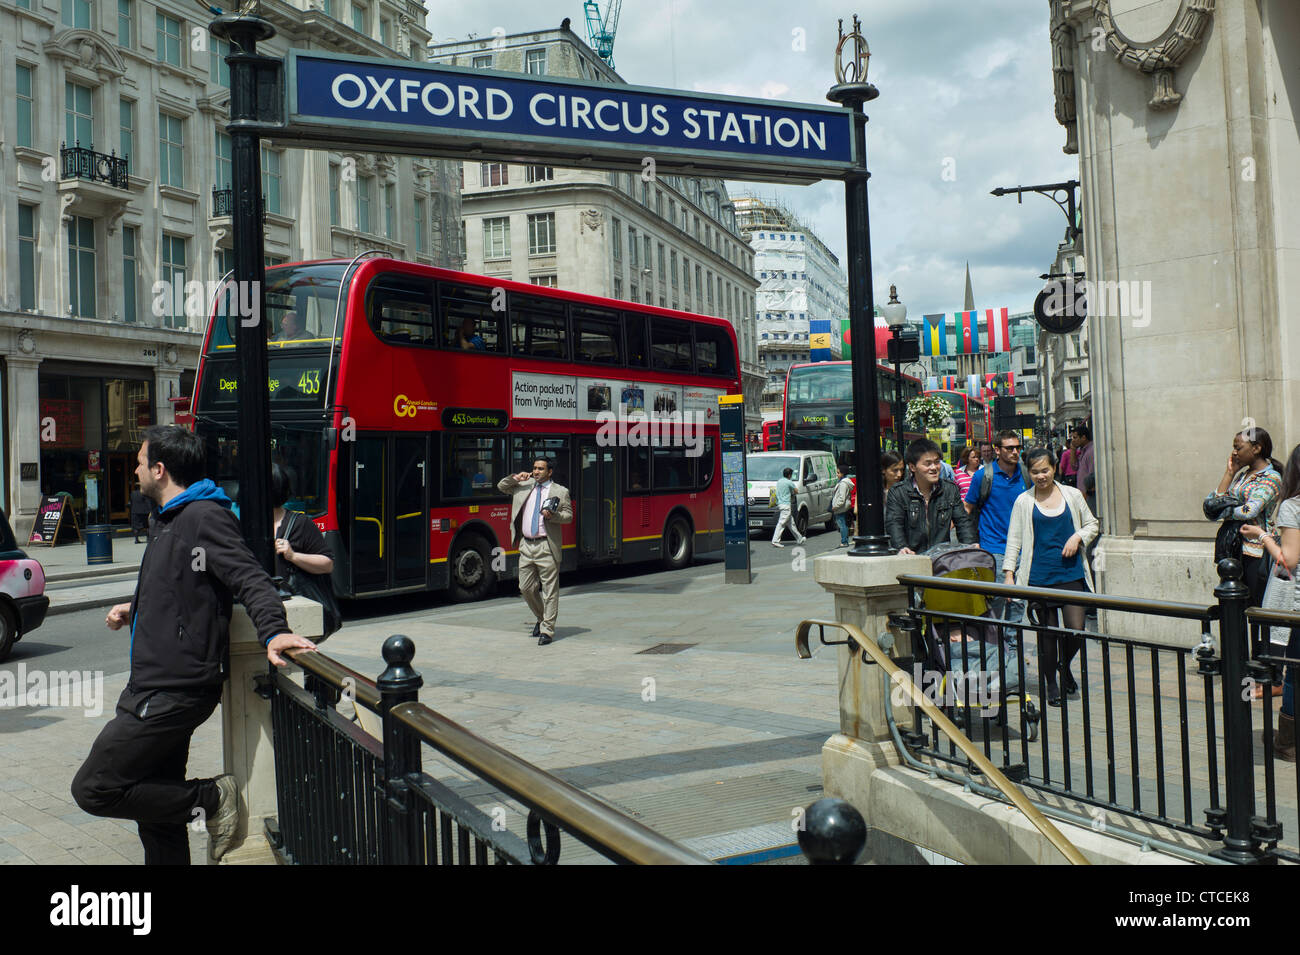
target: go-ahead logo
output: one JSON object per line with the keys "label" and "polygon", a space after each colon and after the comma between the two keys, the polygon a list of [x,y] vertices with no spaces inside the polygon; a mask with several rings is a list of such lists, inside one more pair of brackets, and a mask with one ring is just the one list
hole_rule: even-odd
{"label": "go-ahead logo", "polygon": [[414,417],[421,411],[436,411],[438,406],[436,402],[419,399],[409,399],[406,395],[399,394],[394,398],[393,408],[394,414],[399,417]]}

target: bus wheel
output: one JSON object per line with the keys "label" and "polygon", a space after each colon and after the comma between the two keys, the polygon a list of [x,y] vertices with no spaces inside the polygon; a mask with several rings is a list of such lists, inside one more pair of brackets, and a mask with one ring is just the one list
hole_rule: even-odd
{"label": "bus wheel", "polygon": [[18,637],[18,631],[15,614],[6,606],[0,603],[0,663],[8,658],[12,648]]}
{"label": "bus wheel", "polygon": [[662,563],[665,568],[671,570],[680,569],[690,564],[693,553],[693,536],[688,522],[680,515],[670,521],[664,532],[662,547]]}
{"label": "bus wheel", "polygon": [[450,559],[450,591],[454,601],[467,602],[483,599],[492,593],[496,584],[496,575],[491,566],[490,552],[487,543],[479,537],[470,533],[459,541]]}
{"label": "bus wheel", "polygon": [[800,509],[795,519],[795,525],[800,537],[806,537],[808,525],[808,512],[804,509]]}

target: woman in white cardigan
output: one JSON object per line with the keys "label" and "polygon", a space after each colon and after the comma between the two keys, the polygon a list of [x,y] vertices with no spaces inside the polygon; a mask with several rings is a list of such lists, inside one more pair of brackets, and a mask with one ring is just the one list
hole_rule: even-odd
{"label": "woman in white cardigan", "polygon": [[[1065,591],[1092,592],[1094,588],[1085,553],[1087,545],[1098,535],[1099,525],[1078,489],[1057,483],[1050,453],[1042,447],[1027,452],[1026,461],[1034,486],[1024,491],[1013,504],[1003,565],[1005,583],[1021,586],[1048,587]],[[1079,690],[1070,668],[1073,658],[1083,646],[1083,637],[1069,636],[1039,636],[1039,669],[1047,684],[1047,703],[1059,707],[1058,670],[1066,693],[1075,696]],[[1083,630],[1085,619],[1085,607],[1063,603],[1047,605],[1044,625],[1057,627],[1057,609],[1061,610],[1066,630]]]}

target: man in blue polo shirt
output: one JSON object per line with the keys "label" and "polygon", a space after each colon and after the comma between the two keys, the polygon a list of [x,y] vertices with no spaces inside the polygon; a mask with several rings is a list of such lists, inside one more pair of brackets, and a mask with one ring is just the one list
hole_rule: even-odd
{"label": "man in blue polo shirt", "polygon": [[[998,569],[1002,566],[1013,503],[1031,483],[1022,469],[1020,459],[1022,444],[1019,434],[1011,429],[998,432],[996,440],[996,460],[986,464],[972,477],[964,499],[969,513],[978,512],[979,546],[994,555]],[[1012,621],[1023,620],[1023,607],[1019,601],[1006,602],[999,598],[990,601],[992,611],[999,617]],[[991,480],[986,480],[986,471],[991,473]]]}

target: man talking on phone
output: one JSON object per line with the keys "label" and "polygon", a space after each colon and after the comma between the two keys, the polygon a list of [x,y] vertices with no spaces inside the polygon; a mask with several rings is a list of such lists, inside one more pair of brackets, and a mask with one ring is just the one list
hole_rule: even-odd
{"label": "man talking on phone", "polygon": [[573,514],[569,490],[552,480],[553,466],[549,458],[539,457],[534,460],[532,472],[522,472],[504,478],[496,485],[501,492],[512,496],[511,522],[514,529],[514,545],[519,551],[519,569],[518,578],[521,595],[536,619],[531,635],[538,638],[538,646],[552,643],[558,611],[558,579],[562,553],[562,537],[560,525],[572,522]]}

